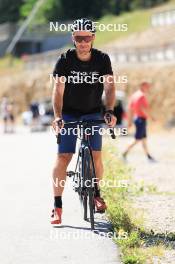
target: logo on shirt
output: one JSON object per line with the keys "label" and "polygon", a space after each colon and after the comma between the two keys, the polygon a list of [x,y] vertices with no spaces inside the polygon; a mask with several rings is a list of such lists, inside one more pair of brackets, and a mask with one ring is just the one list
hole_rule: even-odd
{"label": "logo on shirt", "polygon": [[99,79],[100,73],[96,71],[90,72],[83,71],[85,72],[75,71],[74,70],[69,73],[72,73],[68,76],[69,78],[69,82],[75,84],[83,83],[94,84],[99,82]]}

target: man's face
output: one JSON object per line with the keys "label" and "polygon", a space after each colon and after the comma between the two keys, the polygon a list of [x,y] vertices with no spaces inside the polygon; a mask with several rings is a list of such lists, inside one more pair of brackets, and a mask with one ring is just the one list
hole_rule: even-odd
{"label": "man's face", "polygon": [[77,51],[82,54],[85,54],[89,52],[91,48],[93,42],[95,38],[95,35],[93,33],[86,31],[75,31],[73,34],[72,38],[75,43]]}
{"label": "man's face", "polygon": [[150,89],[151,85],[148,83],[143,83],[142,86],[142,90],[146,93],[148,93]]}

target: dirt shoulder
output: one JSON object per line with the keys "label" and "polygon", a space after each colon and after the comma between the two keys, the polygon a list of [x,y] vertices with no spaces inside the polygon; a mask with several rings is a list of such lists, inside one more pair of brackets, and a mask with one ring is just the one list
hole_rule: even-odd
{"label": "dirt shoulder", "polygon": [[[127,163],[132,169],[133,180],[132,180],[131,184],[135,184],[140,191],[137,196],[132,197],[133,206],[139,210],[142,210],[144,218],[144,226],[146,231],[153,234],[151,243],[154,243],[158,235],[162,235],[164,238],[163,243],[166,248],[164,258],[161,259],[161,263],[174,263],[175,249],[175,206],[175,155],[175,130],[170,130],[168,131],[162,131],[158,133],[151,133],[148,140],[150,151],[157,161],[158,162],[152,163],[149,162],[144,155],[141,145],[136,146],[129,154]],[[122,151],[126,148],[126,145],[133,139],[130,137],[124,137],[119,139],[117,144],[119,149]]]}

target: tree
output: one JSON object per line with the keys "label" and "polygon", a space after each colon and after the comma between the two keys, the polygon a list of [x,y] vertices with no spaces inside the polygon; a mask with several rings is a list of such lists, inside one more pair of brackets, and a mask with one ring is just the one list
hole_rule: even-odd
{"label": "tree", "polygon": [[121,1],[120,0],[116,0],[115,7],[115,9],[114,14],[119,15],[120,15],[120,14],[122,10],[121,5]]}
{"label": "tree", "polygon": [[23,0],[14,0],[16,1],[10,0],[0,0],[0,23],[11,22],[17,22],[20,18],[20,8],[23,3]]}
{"label": "tree", "polygon": [[105,12],[108,8],[108,2],[105,0],[85,0],[87,1],[81,0],[75,0],[77,1],[71,0],[60,0],[60,7],[62,11],[61,18],[70,19],[74,19],[78,17],[87,17],[100,18],[103,14],[104,16]]}
{"label": "tree", "polygon": [[[45,24],[49,21],[70,20],[75,19],[81,17],[86,17],[95,19],[99,19],[101,17],[106,14],[112,14],[119,15],[123,12],[127,11],[131,11],[138,8],[146,8],[157,5],[164,2],[166,2],[169,0],[84,0],[45,0],[42,7],[41,7],[36,16],[33,23]],[[28,16],[37,0],[0,0],[0,23],[8,22],[16,22]]]}
{"label": "tree", "polygon": [[131,11],[131,1],[129,0],[125,0],[123,6],[124,6],[124,10],[127,11]]}

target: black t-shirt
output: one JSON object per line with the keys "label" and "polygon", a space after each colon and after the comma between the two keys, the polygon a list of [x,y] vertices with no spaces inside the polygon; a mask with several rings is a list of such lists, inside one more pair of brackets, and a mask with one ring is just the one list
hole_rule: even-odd
{"label": "black t-shirt", "polygon": [[90,61],[82,61],[77,57],[75,49],[70,49],[61,55],[56,63],[55,68],[53,72],[54,77],[59,76],[57,77],[65,76],[66,81],[63,99],[63,107],[62,112],[69,114],[75,114],[79,115],[93,113],[97,112],[101,112],[102,104],[101,98],[102,96],[104,86],[103,83],[103,76],[108,74],[111,75],[113,74],[111,66],[111,62],[108,55],[96,49],[92,49],[92,53]]}

